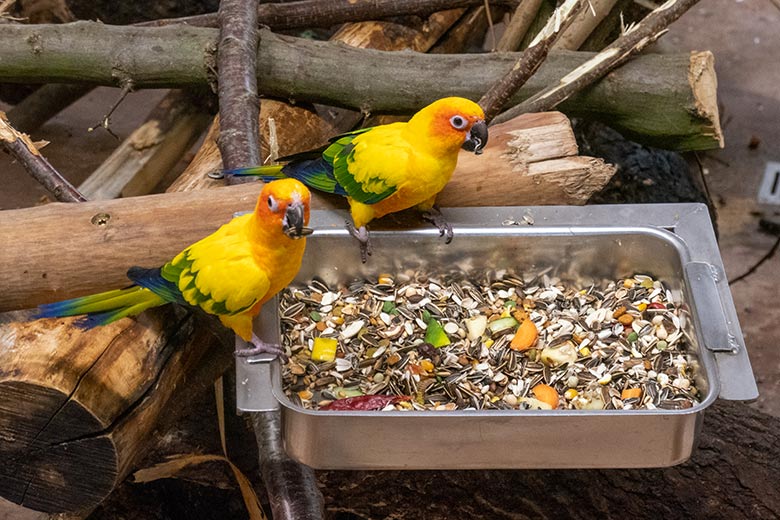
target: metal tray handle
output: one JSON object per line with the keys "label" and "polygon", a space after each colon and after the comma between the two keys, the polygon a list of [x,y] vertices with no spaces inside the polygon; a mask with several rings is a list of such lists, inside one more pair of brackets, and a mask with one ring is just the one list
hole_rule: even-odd
{"label": "metal tray handle", "polygon": [[736,314],[725,277],[720,269],[710,263],[702,262],[689,262],[684,266],[697,316],[697,325],[701,333],[705,348],[713,353],[717,365],[720,384],[719,398],[748,401],[758,398],[758,391],[742,337],[741,332],[735,329],[738,325]]}

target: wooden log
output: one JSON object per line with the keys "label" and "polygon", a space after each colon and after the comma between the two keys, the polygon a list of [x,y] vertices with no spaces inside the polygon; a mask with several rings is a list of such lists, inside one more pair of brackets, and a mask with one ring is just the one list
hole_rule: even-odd
{"label": "wooden log", "polygon": [[[13,310],[126,285],[125,271],[132,265],[151,267],[164,263],[189,244],[212,232],[236,211],[251,210],[261,186],[254,183],[244,186],[105,201],[94,201],[78,204],[50,204],[45,206],[0,212],[0,234],[16,247],[0,249],[0,270],[5,277],[4,297],[0,303],[0,311]],[[594,159],[575,156],[577,149],[568,120],[558,112],[526,115],[496,127],[482,157],[462,152],[460,165],[440,197],[442,205],[454,204],[467,206],[560,203],[584,204],[592,193],[609,180],[613,169]],[[312,201],[315,208],[345,207],[343,199],[316,195]],[[51,250],[41,244],[56,244],[57,260],[53,262]],[[68,240],[62,241],[62,229],[68,229]],[[84,251],[89,251],[89,265],[85,266]]]}
{"label": "wooden log", "polygon": [[[262,30],[257,69],[265,71],[257,86],[262,95],[355,108],[370,112],[382,111],[411,112],[442,96],[443,92],[478,100],[487,86],[503,76],[519,57],[514,53],[494,53],[487,55],[435,55],[385,52],[351,48],[331,42],[318,42],[281,36]],[[0,71],[1,81],[80,81],[114,85],[123,80],[116,78],[117,69],[138,88],[202,84],[211,81],[211,54],[217,33],[211,29],[183,27],[113,27],[85,22],[53,26],[7,26],[0,34],[0,55],[4,61]],[[566,113],[600,119],[646,144],[680,150],[720,147],[721,133],[714,96],[702,96],[689,81],[692,70],[708,76],[705,83],[716,84],[711,53],[687,53],[678,55],[644,55],[610,73],[608,81],[601,81],[567,99],[559,108]],[[558,81],[594,55],[580,52],[552,54],[530,81],[509,102],[514,105]],[[355,77],[360,79],[360,89],[355,89]]]}
{"label": "wooden log", "polygon": [[232,334],[224,334],[216,324],[203,325],[206,319],[196,315],[184,315],[168,309],[155,313],[147,313],[136,320],[127,319],[86,333],[75,334],[70,319],[5,324],[0,327],[0,442],[0,494],[12,501],[32,509],[50,512],[89,512],[124,478],[153,432],[153,428],[174,393],[182,395],[198,389],[185,385],[206,350],[213,349],[212,355],[226,363],[232,358]]}

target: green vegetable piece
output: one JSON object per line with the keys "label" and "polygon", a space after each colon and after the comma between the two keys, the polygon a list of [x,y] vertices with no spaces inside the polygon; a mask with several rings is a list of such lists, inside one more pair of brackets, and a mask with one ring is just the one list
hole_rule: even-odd
{"label": "green vegetable piece", "polygon": [[309,316],[312,321],[317,322],[321,321],[322,318],[320,314],[316,311],[312,311],[309,315]]}
{"label": "green vegetable piece", "polygon": [[431,321],[432,317],[430,312],[427,310],[423,310],[422,315],[422,320],[427,324]]}
{"label": "green vegetable piece", "polygon": [[430,318],[428,322],[424,341],[430,344],[437,348],[445,346],[451,343],[446,333],[441,325],[437,320]]}
{"label": "green vegetable piece", "polygon": [[638,339],[638,335],[637,333],[632,331],[627,337],[627,341],[630,343],[633,343],[637,341]]}
{"label": "green vegetable piece", "polygon": [[501,318],[493,321],[488,324],[488,329],[490,330],[491,334],[495,334],[504,330],[517,327],[518,323],[516,319],[512,317],[507,317],[505,318]]}
{"label": "green vegetable piece", "polygon": [[383,304],[382,311],[389,314],[397,314],[396,308],[394,303],[391,301],[385,301]]}
{"label": "green vegetable piece", "polygon": [[517,303],[513,300],[508,300],[504,303],[504,307],[506,308],[513,309],[517,307]]}
{"label": "green vegetable piece", "polygon": [[359,389],[359,387],[336,387],[331,390],[333,394],[339,398],[343,398],[354,397],[364,395],[364,392]]}

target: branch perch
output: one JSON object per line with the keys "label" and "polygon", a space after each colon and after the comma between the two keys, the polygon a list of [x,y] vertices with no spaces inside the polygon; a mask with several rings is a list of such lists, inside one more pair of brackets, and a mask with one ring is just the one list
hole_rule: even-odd
{"label": "branch perch", "polygon": [[562,33],[570,25],[574,18],[585,6],[586,0],[567,0],[556,9],[546,24],[526,49],[522,53],[508,74],[492,85],[479,101],[485,113],[486,121],[490,122],[502,109],[512,96],[538,69],[547,57],[549,51]]}
{"label": "branch perch", "polygon": [[218,47],[218,89],[221,126],[218,143],[222,154],[225,168],[232,169],[260,164],[258,119],[259,109],[259,101],[257,89],[256,61],[258,42],[256,1],[248,0],[221,0],[219,14],[220,26],[220,39]]}
{"label": "branch perch", "polygon": [[[619,38],[595,56],[562,78],[559,83],[548,87],[496,118],[497,122],[505,121],[524,113],[550,110],[577,92],[599,79],[653,42],[663,34],[668,26],[699,1],[697,0],[669,0],[653,11],[638,24],[630,28]],[[722,147],[722,137],[718,130],[717,137]]]}
{"label": "branch perch", "polygon": [[59,202],[79,202],[86,201],[85,197],[56,170],[40,153],[35,145],[28,136],[15,130],[10,124],[4,112],[0,112],[0,145],[24,166],[31,176],[44,186]]}
{"label": "branch perch", "polygon": [[[434,55],[356,49],[330,42],[320,42],[281,36],[262,30],[257,65],[263,72],[257,88],[264,95],[299,101],[303,100],[376,112],[412,112],[447,93],[477,100],[484,93],[485,86],[503,77],[520,55],[513,53]],[[90,22],[76,22],[71,24],[31,26],[9,25],[0,30],[1,81],[89,82],[116,86],[115,69],[129,75],[137,88],[201,85],[213,80],[208,58],[217,38],[216,30],[183,26],[154,28],[108,26]],[[610,74],[610,82],[599,82],[562,103],[560,109],[573,116],[585,115],[605,122],[641,143],[679,150],[706,149],[720,146],[721,136],[715,93],[715,76],[710,53],[647,55],[636,59]],[[558,85],[561,79],[594,55],[587,53],[552,53],[539,70],[509,102],[516,105],[549,85]],[[37,40],[40,51],[36,54],[28,42]],[[360,78],[361,89],[355,90],[355,79]]]}

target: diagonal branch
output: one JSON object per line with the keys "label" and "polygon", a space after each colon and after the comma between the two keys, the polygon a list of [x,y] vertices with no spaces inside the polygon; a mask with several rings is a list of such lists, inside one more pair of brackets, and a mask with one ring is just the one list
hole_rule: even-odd
{"label": "diagonal branch", "polygon": [[485,112],[487,122],[489,122],[497,115],[510,99],[538,69],[546,58],[550,49],[558,38],[572,22],[577,13],[581,11],[586,4],[586,0],[567,0],[556,9],[545,25],[529,46],[522,53],[510,72],[495,83],[491,87],[482,97],[479,102]]}
{"label": "diagonal branch", "polygon": [[19,132],[12,127],[8,121],[4,112],[0,112],[0,145],[22,164],[30,174],[61,202],[83,202],[87,199],[61,175],[40,153],[34,144],[27,135]]}
{"label": "diagonal branch", "polygon": [[627,61],[630,57],[639,52],[666,32],[666,28],[700,0],[668,0],[649,14],[638,24],[625,31],[623,35],[595,56],[565,76],[557,83],[548,87],[516,106],[497,117],[494,122],[503,122],[523,113],[547,111],[553,108],[575,93],[599,79],[615,68]]}

